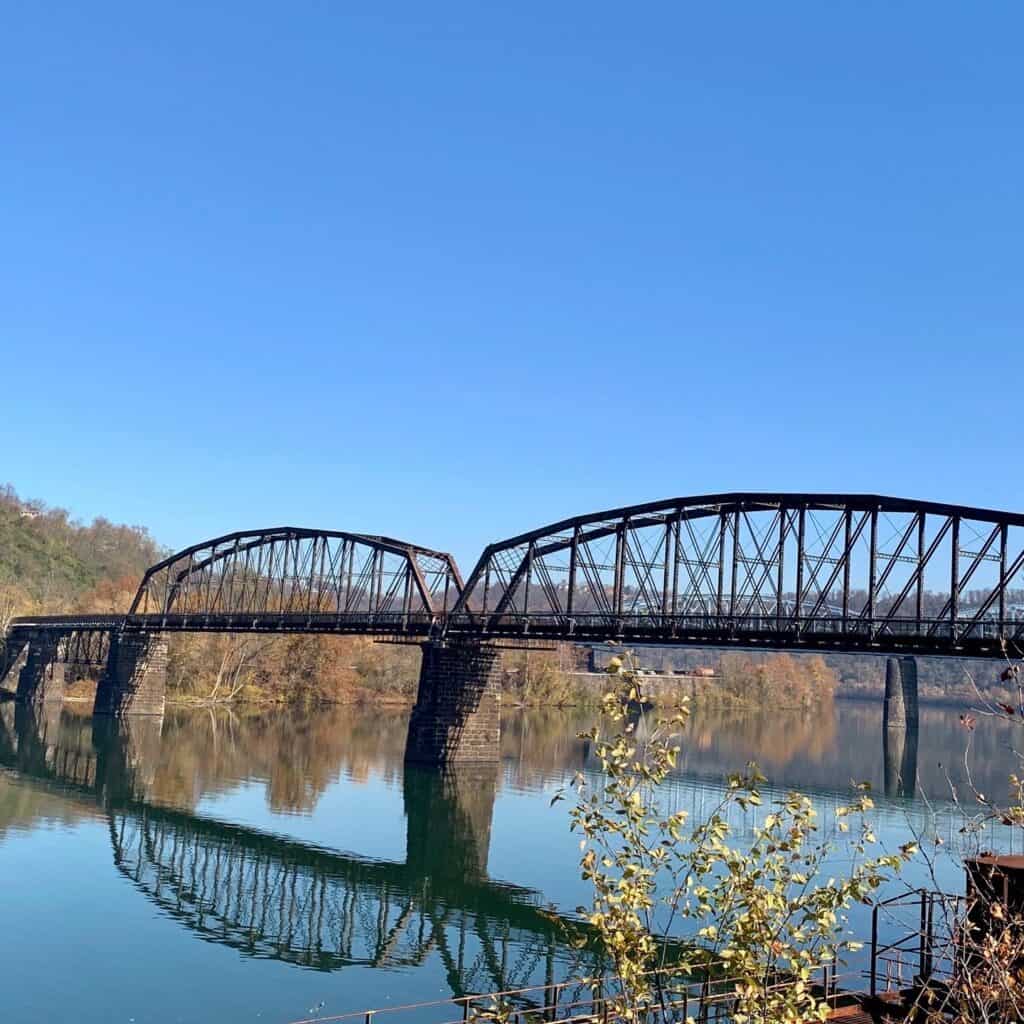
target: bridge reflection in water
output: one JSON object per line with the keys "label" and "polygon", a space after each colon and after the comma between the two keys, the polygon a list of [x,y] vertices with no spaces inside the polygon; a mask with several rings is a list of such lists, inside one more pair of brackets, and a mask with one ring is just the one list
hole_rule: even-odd
{"label": "bridge reflection in water", "polygon": [[246,955],[273,959],[324,971],[355,965],[376,968],[414,967],[436,951],[453,995],[513,988],[555,979],[556,961],[584,974],[594,954],[574,946],[587,944],[589,929],[542,906],[539,892],[487,878],[487,859],[498,772],[496,765],[442,772],[406,767],[402,791],[407,821],[407,856],[404,864],[331,851],[255,829],[217,821],[152,800],[162,745],[162,720],[151,717],[120,720],[83,719],[59,710],[37,714],[30,706],[0,704],[0,765],[18,770],[21,777],[82,804],[107,819],[115,868],[166,914],[203,939],[232,947]]}
{"label": "bridge reflection in water", "polygon": [[[590,723],[589,713],[509,715],[504,735],[505,766],[435,772],[402,765],[405,714],[343,710],[241,718],[230,714],[172,713],[165,718],[91,719],[49,707],[0,703],[0,765],[13,770],[22,796],[39,794],[34,817],[72,813],[103,821],[116,871],[166,916],[201,939],[256,957],[325,972],[352,967],[410,972],[427,963],[453,996],[540,984],[590,972],[594,962],[588,929],[545,906],[541,892],[488,877],[495,799],[501,787],[533,794],[591,764],[585,744],[573,737]],[[924,792],[940,798],[946,777],[935,767],[961,739],[956,713],[927,711],[920,766],[913,766],[909,749],[887,751],[893,763],[884,763],[877,739],[877,708],[843,705],[818,717],[742,716],[705,709],[688,726],[678,776],[665,788],[666,811],[685,810],[701,821],[718,802],[724,773],[757,756],[773,779],[812,792],[821,811],[848,800],[850,779],[873,778],[880,791],[893,774],[919,780]],[[215,820],[194,808],[256,779],[274,812],[307,813],[336,785],[340,773],[353,783],[339,788],[365,802],[382,799],[381,781],[395,803],[384,808],[390,822],[405,819],[404,852],[397,836],[388,860],[331,849],[255,827]],[[957,815],[910,802],[905,788],[888,800],[879,795],[875,820],[880,830],[901,837],[910,821],[917,832],[936,832],[951,846],[961,821]],[[367,838],[360,806],[334,819],[321,804],[316,818],[319,835],[336,846]],[[1003,773],[996,755],[1006,736],[979,732],[979,781],[993,790]],[[547,886],[564,896],[563,880],[575,875],[570,844],[563,871]],[[270,827],[302,832],[299,819],[269,815]],[[541,845],[565,827],[555,811]],[[823,814],[823,838],[832,838],[832,814]],[[866,733],[876,742],[843,742]],[[732,821],[744,837],[750,821]],[[342,835],[330,823],[346,821]]]}

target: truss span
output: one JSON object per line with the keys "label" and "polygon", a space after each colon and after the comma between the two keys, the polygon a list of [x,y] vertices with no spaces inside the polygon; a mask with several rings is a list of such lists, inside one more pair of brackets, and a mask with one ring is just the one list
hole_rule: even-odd
{"label": "truss span", "polygon": [[671,499],[568,519],[489,546],[478,561],[446,623],[449,631],[499,636],[522,635],[657,642],[728,643],[748,646],[919,651],[925,653],[997,655],[1024,644],[1024,515],[874,495],[728,493]]}
{"label": "truss span", "polygon": [[463,586],[456,564],[449,555],[385,537],[343,532],[286,527],[233,533],[186,548],[147,570],[130,610],[129,620],[209,618],[215,626],[230,620],[242,623],[253,621],[307,622],[325,629],[350,623],[360,628],[382,622],[397,625],[434,620],[452,607]]}

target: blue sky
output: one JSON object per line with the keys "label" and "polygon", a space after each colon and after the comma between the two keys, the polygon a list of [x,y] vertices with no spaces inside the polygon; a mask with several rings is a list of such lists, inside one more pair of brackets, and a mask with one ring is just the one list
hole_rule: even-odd
{"label": "blue sky", "polygon": [[247,3],[8,5],[0,38],[0,373],[0,479],[79,515],[142,523],[174,547],[236,528],[290,523],[387,533],[450,550],[468,564],[486,542],[577,512],[680,494],[732,489],[863,490],[1024,510],[1019,387],[1023,365],[1024,12],[1018,4],[537,4]]}

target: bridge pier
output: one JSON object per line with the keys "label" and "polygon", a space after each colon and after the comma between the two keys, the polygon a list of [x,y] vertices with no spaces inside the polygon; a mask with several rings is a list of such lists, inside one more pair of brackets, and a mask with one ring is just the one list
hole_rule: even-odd
{"label": "bridge pier", "polygon": [[59,635],[51,633],[36,633],[30,637],[27,657],[19,675],[16,697],[19,703],[39,706],[52,704],[59,705],[63,700],[65,685],[65,665],[61,648],[62,639]]}
{"label": "bridge pier", "polygon": [[498,762],[500,758],[500,652],[492,646],[470,641],[428,641],[422,645],[423,654],[416,702],[410,717],[405,756],[406,762],[439,765],[464,762]]}
{"label": "bridge pier", "polygon": [[107,664],[98,684],[93,713],[97,715],[163,715],[165,705],[167,653],[167,639],[160,635],[123,633],[112,635]]}
{"label": "bridge pier", "polygon": [[887,658],[883,720],[883,755],[885,795],[892,797],[913,797],[916,787],[919,716],[918,718],[918,675],[916,658],[911,657]]}
{"label": "bridge pier", "polygon": [[912,656],[899,657],[889,657],[886,661],[886,670],[883,724],[885,729],[918,729],[918,675],[916,658]]}

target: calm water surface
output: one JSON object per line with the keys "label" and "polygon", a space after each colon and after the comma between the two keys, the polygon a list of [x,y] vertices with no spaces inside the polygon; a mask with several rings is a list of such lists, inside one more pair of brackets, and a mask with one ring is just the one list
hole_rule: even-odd
{"label": "calm water surface", "polygon": [[[0,704],[0,953],[3,1021],[33,1021],[68,1015],[80,1022],[278,1022],[539,983],[582,971],[581,953],[570,948],[574,909],[589,898],[576,869],[579,842],[567,831],[565,804],[549,807],[551,795],[578,770],[593,771],[587,745],[574,737],[592,722],[588,712],[506,712],[500,767],[464,769],[447,776],[402,767],[406,713],[352,708],[258,714],[174,710],[162,722],[98,723],[66,709],[38,719],[10,704]],[[682,764],[664,794],[665,804],[698,814],[717,803],[723,775],[755,758],[775,785],[812,793],[823,811],[847,801],[854,780],[869,780],[876,789],[879,838],[891,848],[918,832],[944,839],[935,870],[943,887],[959,891],[963,882],[953,852],[965,843],[948,787],[960,777],[966,735],[955,710],[924,710],[914,774],[913,751],[883,751],[879,707],[842,702],[821,715],[697,713],[687,733]],[[1014,734],[998,723],[982,720],[972,738],[975,782],[989,794],[1005,794]],[[909,884],[930,884],[921,866],[907,873]]]}

